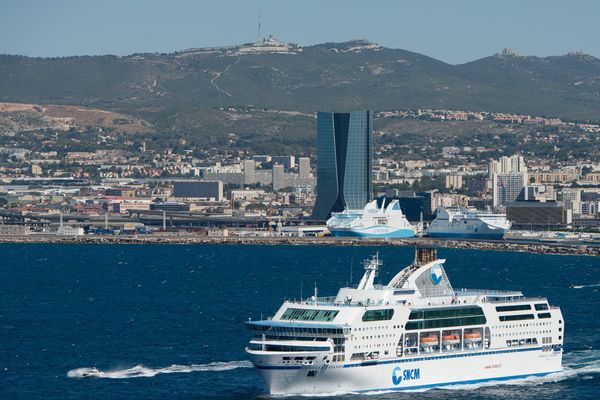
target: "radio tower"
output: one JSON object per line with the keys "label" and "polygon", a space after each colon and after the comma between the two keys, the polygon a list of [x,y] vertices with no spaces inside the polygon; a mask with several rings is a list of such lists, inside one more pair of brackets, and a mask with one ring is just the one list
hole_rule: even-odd
{"label": "radio tower", "polygon": [[258,22],[258,30],[257,43],[261,41],[261,13],[259,9]]}

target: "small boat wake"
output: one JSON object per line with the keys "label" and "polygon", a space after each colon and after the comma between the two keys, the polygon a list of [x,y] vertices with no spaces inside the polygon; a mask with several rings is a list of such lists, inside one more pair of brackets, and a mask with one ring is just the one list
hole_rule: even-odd
{"label": "small boat wake", "polygon": [[159,374],[186,373],[195,372],[215,372],[226,371],[241,368],[249,368],[253,365],[248,361],[230,361],[228,362],[213,362],[206,364],[202,364],[180,365],[174,364],[168,367],[160,368],[152,368],[141,365],[137,365],[133,367],[124,369],[117,369],[102,371],[95,367],[79,368],[68,371],[66,375],[70,378],[98,378],[121,379],[148,377],[153,377]]}
{"label": "small boat wake", "polygon": [[597,284],[579,285],[571,285],[570,288],[573,289],[580,289],[587,288],[600,287],[600,283],[595,283]]}

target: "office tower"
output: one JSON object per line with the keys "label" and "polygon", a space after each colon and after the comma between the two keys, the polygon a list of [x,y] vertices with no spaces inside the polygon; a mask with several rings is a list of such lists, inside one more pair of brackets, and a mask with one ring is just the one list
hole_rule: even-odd
{"label": "office tower", "polygon": [[342,211],[346,209],[362,209],[372,198],[372,166],[373,162],[372,151],[372,115],[370,111],[357,111],[349,113],[318,112],[317,117],[317,196],[312,217],[318,220],[326,220],[334,212]]}

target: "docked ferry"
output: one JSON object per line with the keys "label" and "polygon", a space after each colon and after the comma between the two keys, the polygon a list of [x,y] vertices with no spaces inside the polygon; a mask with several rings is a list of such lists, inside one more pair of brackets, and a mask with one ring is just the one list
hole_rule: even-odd
{"label": "docked ferry", "polygon": [[443,267],[445,260],[436,258],[436,249],[418,248],[414,263],[403,269],[386,284],[375,284],[375,278],[383,262],[376,256],[364,263],[364,275],[357,287],[343,287],[334,297],[318,297],[317,289],[311,298],[284,302],[272,318],[245,323],[253,335],[246,350],[251,361],[261,374],[270,393],[276,395],[326,394],[340,392],[362,392],[423,389],[450,385],[509,380],[533,376],[541,376],[561,371],[563,350],[564,322],[560,309],[549,304],[546,298],[526,297],[519,291],[478,290],[453,288]]}
{"label": "docked ferry", "polygon": [[331,218],[327,222],[327,227],[333,236],[344,237],[363,237],[386,238],[405,238],[414,237],[416,233],[415,227],[411,225],[404,215],[400,207],[398,200],[392,200],[386,206],[384,197],[379,207],[376,199],[368,203],[363,210],[346,210],[337,213],[333,213]]}
{"label": "docked ferry", "polygon": [[510,228],[512,224],[507,219],[505,214],[494,214],[487,212],[468,210],[470,209],[461,206],[454,208],[450,208],[438,207],[435,220],[430,225],[426,231],[426,235],[432,237],[459,238],[488,239],[502,239],[504,235]]}

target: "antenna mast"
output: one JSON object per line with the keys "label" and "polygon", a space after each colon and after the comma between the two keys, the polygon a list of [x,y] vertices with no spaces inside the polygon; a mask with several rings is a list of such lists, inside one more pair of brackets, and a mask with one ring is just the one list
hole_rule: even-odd
{"label": "antenna mast", "polygon": [[260,42],[261,38],[261,12],[259,9],[258,20],[258,30],[257,43]]}

